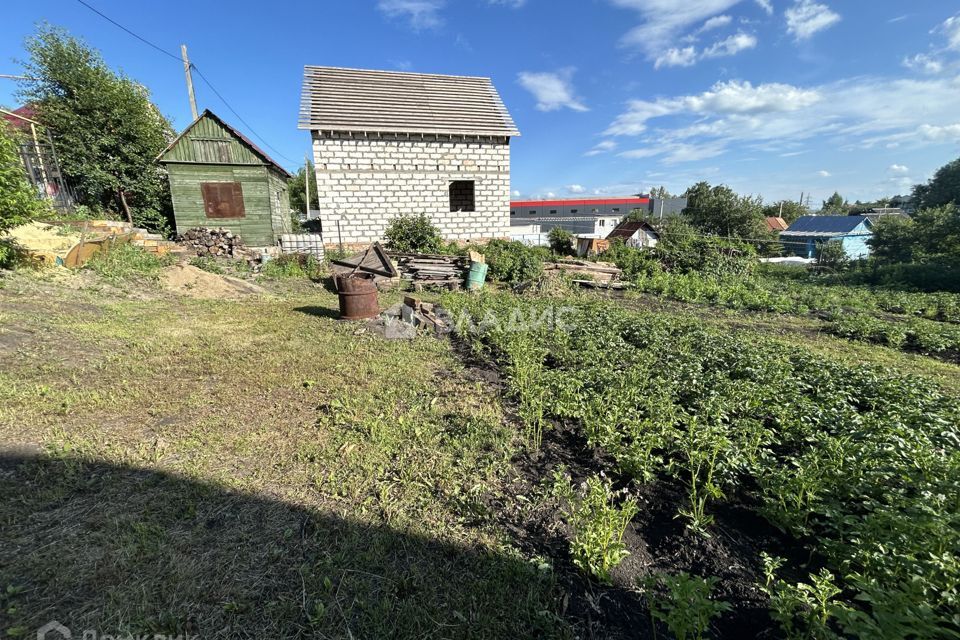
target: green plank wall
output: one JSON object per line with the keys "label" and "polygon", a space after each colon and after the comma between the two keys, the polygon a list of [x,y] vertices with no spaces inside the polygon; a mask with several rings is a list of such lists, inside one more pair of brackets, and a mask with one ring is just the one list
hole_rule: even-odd
{"label": "green plank wall", "polygon": [[[177,233],[196,227],[224,228],[238,234],[249,247],[274,246],[277,234],[290,232],[289,198],[286,177],[268,164],[245,143],[215,119],[204,115],[159,159],[168,169]],[[236,219],[206,218],[200,184],[204,182],[241,182],[246,217]],[[202,141],[227,141],[229,150],[223,159],[218,156],[223,147],[222,143],[214,151],[206,150],[207,157],[198,156],[198,145],[203,146]],[[229,162],[218,161],[227,158]]]}
{"label": "green plank wall", "polygon": [[[178,234],[195,227],[225,228],[240,236],[247,246],[269,246],[275,244],[274,231],[272,223],[271,194],[267,168],[263,166],[240,166],[204,164],[167,164],[177,229]],[[206,218],[200,184],[204,182],[241,182],[245,211],[244,219]]]}

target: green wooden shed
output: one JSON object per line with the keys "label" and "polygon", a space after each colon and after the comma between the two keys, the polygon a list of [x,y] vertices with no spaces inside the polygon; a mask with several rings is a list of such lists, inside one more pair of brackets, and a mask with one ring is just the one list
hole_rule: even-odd
{"label": "green wooden shed", "polygon": [[200,227],[224,228],[240,236],[248,247],[274,246],[278,234],[291,232],[291,219],[287,181],[292,176],[241,133],[207,109],[156,158],[166,168],[169,178],[177,232],[182,233],[191,228]]}

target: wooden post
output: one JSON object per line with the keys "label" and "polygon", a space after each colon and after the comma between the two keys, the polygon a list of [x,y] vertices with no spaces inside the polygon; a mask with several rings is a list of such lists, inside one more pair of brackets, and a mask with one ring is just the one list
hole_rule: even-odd
{"label": "wooden post", "polygon": [[181,44],[181,50],[189,98],[193,120],[198,120],[198,112],[195,97],[192,79],[191,68],[187,52],[187,48],[185,44]]}
{"label": "wooden post", "polygon": [[310,181],[310,167],[308,154],[305,154],[305,188],[306,196],[305,219],[309,222],[310,200],[310,189],[309,185]]}

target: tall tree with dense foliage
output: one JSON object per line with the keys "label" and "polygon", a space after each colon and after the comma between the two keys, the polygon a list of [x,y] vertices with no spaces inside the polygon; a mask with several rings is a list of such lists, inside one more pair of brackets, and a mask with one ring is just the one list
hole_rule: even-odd
{"label": "tall tree with dense foliage", "polygon": [[712,186],[706,182],[699,182],[684,193],[688,200],[687,205],[682,214],[689,223],[702,232],[719,236],[727,236],[745,238],[758,238],[766,235],[762,201],[759,197],[741,196],[725,185]]}
{"label": "tall tree with dense foliage", "polygon": [[764,207],[763,211],[764,217],[782,217],[788,224],[800,217],[805,215],[809,215],[810,211],[803,204],[796,202],[787,200],[783,200],[771,204]]}
{"label": "tall tree with dense foliage", "polygon": [[917,208],[925,208],[940,207],[951,203],[960,205],[960,157],[938,169],[934,176],[927,183],[914,186],[912,194]]}
{"label": "tall tree with dense foliage", "polygon": [[39,120],[54,132],[62,171],[76,189],[80,203],[91,207],[115,209],[135,223],[156,229],[165,227],[172,207],[165,173],[154,160],[173,137],[172,125],[151,101],[148,89],[124,75],[116,73],[107,66],[98,52],[60,28],[41,26],[36,34],[28,39],[25,46],[31,58],[25,63],[25,75],[31,78],[21,86],[20,97],[37,109]]}
{"label": "tall tree with dense foliage", "polygon": [[[291,208],[298,213],[306,213],[306,188],[307,170],[301,166],[288,183],[288,189]],[[310,194],[311,208],[315,210],[319,208],[318,196],[313,162],[308,163],[310,179]]]}
{"label": "tall tree with dense foliage", "polygon": [[849,209],[849,205],[843,197],[838,192],[834,192],[827,200],[823,201],[820,213],[823,215],[846,215]]}
{"label": "tall tree with dense foliage", "polygon": [[887,264],[920,262],[933,260],[948,261],[960,266],[960,208],[952,204],[939,207],[921,209],[910,219],[892,216],[882,217],[874,224],[872,237],[868,240],[873,256],[878,262]]}

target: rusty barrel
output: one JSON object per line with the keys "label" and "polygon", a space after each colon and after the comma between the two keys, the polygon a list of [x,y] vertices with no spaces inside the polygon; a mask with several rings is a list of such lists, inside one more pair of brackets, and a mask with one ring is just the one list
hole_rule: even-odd
{"label": "rusty barrel", "polygon": [[336,276],[335,281],[338,293],[340,314],[343,319],[356,320],[376,317],[380,313],[378,303],[376,286],[373,274],[365,273],[356,273]]}

